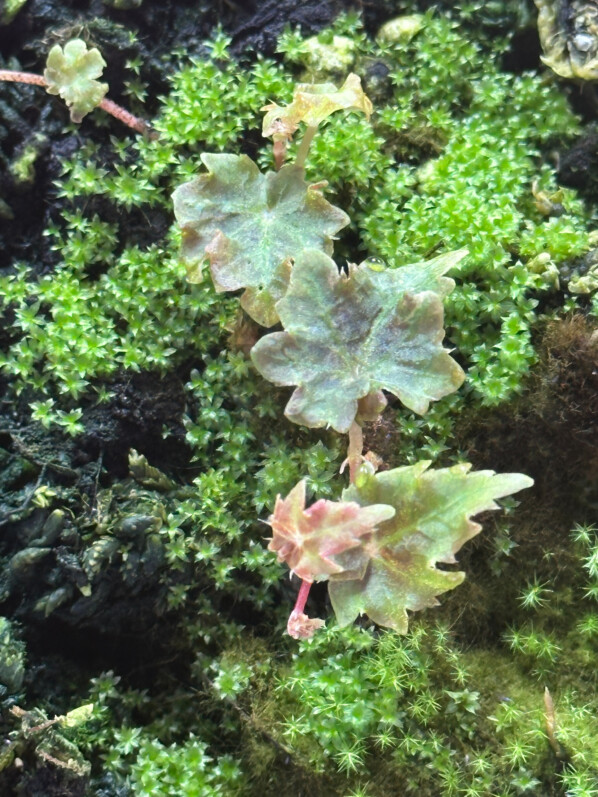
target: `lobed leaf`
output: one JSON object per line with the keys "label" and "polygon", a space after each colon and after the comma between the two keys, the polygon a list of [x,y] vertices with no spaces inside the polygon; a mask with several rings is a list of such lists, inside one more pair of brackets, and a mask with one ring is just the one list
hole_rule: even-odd
{"label": "lobed leaf", "polygon": [[345,570],[340,574],[330,574],[329,594],[340,625],[350,624],[359,614],[365,613],[378,624],[406,633],[408,624],[407,610],[413,611],[436,605],[438,595],[459,585],[465,577],[465,573],[438,569],[436,564],[455,564],[455,555],[462,545],[480,531],[481,526],[470,519],[474,514],[498,508],[495,500],[533,485],[533,480],[522,474],[496,474],[492,471],[470,472],[470,465],[462,464],[446,469],[428,470],[430,462],[420,462],[414,465],[374,474],[364,466],[355,483],[343,492],[343,500],[357,503],[362,506],[386,504],[395,508],[394,516],[380,525],[369,537],[362,537],[362,548],[339,555],[338,562]]}
{"label": "lobed leaf", "polygon": [[450,294],[455,286],[454,280],[443,275],[457,265],[469,252],[465,248],[445,253],[430,260],[406,265],[396,269],[388,269],[378,261],[365,260],[361,265],[381,274],[379,280],[381,285],[386,284],[386,290],[397,292],[402,291],[413,293],[419,293],[425,291],[432,291],[444,298]]}
{"label": "lobed leaf", "polygon": [[316,127],[330,115],[338,110],[355,110],[363,112],[369,120],[373,109],[372,103],[363,91],[360,78],[352,72],[346,79],[342,87],[338,90],[332,83],[312,84],[297,84],[292,101],[288,106],[279,106],[274,102],[261,109],[266,111],[263,122],[263,136],[273,136],[274,141],[290,139],[297,129],[300,122],[304,122],[311,127]]}
{"label": "lobed leaf", "polygon": [[286,165],[277,172],[261,173],[255,163],[246,155],[204,154],[201,159],[208,169],[208,173],[178,187],[173,194],[175,215],[183,232],[182,254],[191,268],[190,281],[201,281],[201,265],[207,253],[215,286],[219,292],[246,288],[240,303],[254,320],[267,328],[279,321],[275,304],[285,293],[289,282],[292,260],[306,247],[319,249],[331,254],[333,236],[349,222],[348,215],[325,200],[318,189],[305,183],[303,168]]}
{"label": "lobed leaf", "polygon": [[[350,265],[348,275],[341,273],[330,258],[317,250],[307,250],[297,257],[291,276],[289,290],[276,306],[285,331],[266,335],[253,348],[251,354],[255,366],[265,378],[280,386],[298,385],[284,411],[290,420],[310,427],[331,426],[339,432],[347,432],[356,416],[359,400],[383,389],[395,394],[407,407],[421,414],[425,413],[430,402],[457,390],[464,378],[463,371],[441,344],[444,335],[442,302],[437,293],[427,290],[413,294],[406,289],[438,281],[437,263],[427,277],[416,278],[413,268],[380,271],[365,264],[361,266]],[[423,275],[426,264],[420,264]]]}
{"label": "lobed leaf", "polygon": [[335,558],[339,553],[358,546],[362,535],[372,532],[377,524],[391,517],[394,513],[393,507],[373,505],[362,507],[356,502],[335,502],[321,499],[305,510],[306,484],[304,480],[297,484],[284,500],[278,495],[274,511],[268,521],[274,533],[268,548],[277,553],[279,561],[284,561],[297,576],[306,581],[318,580],[343,571],[343,567],[336,562]]}
{"label": "lobed leaf", "polygon": [[46,89],[50,94],[59,95],[66,103],[69,108],[72,121],[80,123],[84,116],[100,104],[108,89],[108,85],[94,79],[101,75],[106,64],[101,54],[97,48],[88,49],[84,41],[80,39],[73,39],[65,44],[64,49],[58,44],[51,48],[47,58],[44,78],[47,84]]}

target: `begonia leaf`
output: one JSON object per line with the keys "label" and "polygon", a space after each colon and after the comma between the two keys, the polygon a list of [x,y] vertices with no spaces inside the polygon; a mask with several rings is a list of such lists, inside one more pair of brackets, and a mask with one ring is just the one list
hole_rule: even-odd
{"label": "begonia leaf", "polygon": [[342,500],[360,503],[363,507],[373,504],[388,504],[396,509],[393,517],[381,524],[371,535],[362,537],[362,547],[338,556],[338,563],[344,566],[344,572],[330,577],[329,593],[338,620],[341,625],[349,624],[360,614],[365,613],[375,622],[403,633],[407,630],[408,619],[407,612],[437,605],[436,596],[459,585],[466,575],[462,572],[437,569],[436,564],[455,564],[455,554],[464,543],[480,531],[481,526],[470,519],[474,514],[498,508],[495,500],[533,485],[533,480],[521,473],[496,474],[492,471],[470,472],[470,465],[462,464],[440,470],[428,470],[428,461],[375,474],[364,465],[354,484],[344,491]]}
{"label": "begonia leaf", "polygon": [[414,294],[406,292],[402,269],[379,271],[366,266],[349,265],[348,274],[341,273],[331,259],[319,251],[309,250],[302,253],[296,260],[286,296],[276,304],[285,331],[266,335],[252,349],[251,356],[259,372],[270,381],[281,386],[298,385],[284,411],[291,421],[313,427],[330,426],[340,432],[347,432],[356,416],[359,400],[382,389],[394,393],[409,409],[424,414],[430,402],[455,391],[464,379],[463,371],[442,346],[444,334],[442,301],[436,292],[425,291]]}
{"label": "begonia leaf", "polygon": [[266,111],[263,122],[263,136],[273,136],[274,141],[290,139],[297,129],[300,122],[304,122],[311,127],[316,127],[331,114],[339,110],[355,110],[363,112],[369,120],[373,108],[372,103],[363,91],[360,79],[356,74],[351,73],[339,90],[332,83],[312,84],[296,84],[292,102],[286,106],[279,106],[274,102],[261,109]]}
{"label": "begonia leaf", "polygon": [[286,293],[293,259],[305,248],[315,248],[331,254],[333,236],[349,222],[348,216],[325,199],[317,188],[305,182],[303,168],[288,164],[276,172],[261,173],[255,163],[246,155],[205,154],[201,157],[209,172],[178,187],[173,194],[175,214],[183,232],[182,255],[192,269],[191,281],[201,281],[201,262],[208,256],[216,291],[232,291],[245,288],[241,303],[250,316],[261,325],[268,327],[276,324],[279,318],[274,304]]}
{"label": "begonia leaf", "polygon": [[374,530],[375,526],[391,517],[395,510],[389,506],[370,505],[364,508],[355,502],[337,502],[321,499],[305,510],[306,484],[304,480],[297,484],[285,499],[277,497],[274,511],[268,521],[274,533],[268,548],[277,553],[279,561],[285,561],[289,567],[298,577],[308,582],[325,578],[334,573],[341,573],[344,568],[334,560],[342,552],[359,545],[361,536]]}
{"label": "begonia leaf", "polygon": [[106,64],[101,54],[97,48],[88,49],[86,43],[78,38],[65,43],[64,49],[58,44],[52,47],[48,55],[44,75],[47,93],[58,95],[64,100],[69,108],[72,121],[81,122],[84,116],[100,104],[108,89],[108,85],[95,80],[101,75]]}
{"label": "begonia leaf", "polygon": [[405,265],[395,269],[387,269],[382,262],[367,260],[360,264],[380,273],[379,281],[381,285],[386,280],[387,290],[396,292],[401,290],[411,293],[417,293],[425,291],[432,291],[444,297],[450,294],[454,288],[455,284],[454,280],[443,275],[449,270],[457,265],[468,253],[467,248],[448,252],[429,260]]}

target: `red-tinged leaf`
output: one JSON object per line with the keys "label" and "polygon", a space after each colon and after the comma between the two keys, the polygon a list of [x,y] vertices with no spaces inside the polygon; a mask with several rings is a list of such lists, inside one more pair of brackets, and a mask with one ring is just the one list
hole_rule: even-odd
{"label": "red-tinged leaf", "polygon": [[317,618],[310,618],[304,613],[294,611],[290,614],[287,626],[287,633],[292,637],[296,639],[311,639],[316,631],[325,626],[325,622],[321,619]]}
{"label": "red-tinged leaf", "polygon": [[385,521],[395,513],[391,506],[371,505],[363,508],[356,502],[335,502],[321,499],[305,510],[306,482],[301,480],[284,500],[278,495],[274,511],[268,521],[274,533],[268,548],[277,553],[279,561],[284,561],[297,576],[305,581],[323,580],[334,573],[341,573],[345,568],[336,562],[336,557],[341,553],[359,545],[361,536],[372,532],[378,523]]}
{"label": "red-tinged leaf", "polygon": [[285,331],[264,336],[252,349],[251,356],[259,372],[274,384],[283,386],[298,385],[284,411],[290,420],[310,427],[331,426],[339,432],[347,432],[356,417],[360,400],[372,395],[373,404],[379,391],[383,389],[395,394],[407,407],[421,414],[426,412],[430,401],[438,399],[456,390],[464,379],[464,372],[443,347],[443,306],[437,291],[448,291],[451,282],[440,274],[464,256],[464,251],[432,261],[393,270],[372,269],[367,262],[360,266],[350,265],[348,275],[340,273],[335,263],[322,252],[307,249],[295,261],[287,294],[276,306]]}
{"label": "red-tinged leaf", "polygon": [[328,202],[317,188],[306,183],[303,169],[293,165],[284,166],[280,171],[263,174],[247,155],[205,154],[201,158],[209,172],[178,187],[173,194],[175,215],[183,233],[182,253],[189,270],[189,279],[196,282],[202,279],[202,262],[209,257],[212,276],[217,291],[245,290],[240,302],[249,315],[260,324],[268,328],[279,321],[275,304],[286,292],[290,277],[292,261],[306,246],[331,254],[333,237],[350,221],[345,213]]}
{"label": "red-tinged leaf", "polygon": [[428,470],[429,462],[421,462],[414,465],[374,474],[365,466],[354,484],[343,492],[343,499],[365,505],[384,503],[395,508],[394,516],[383,523],[372,534],[362,537],[362,546],[337,557],[337,562],[346,568],[340,575],[331,574],[329,589],[331,599],[339,624],[346,625],[363,613],[380,625],[390,627],[402,633],[407,632],[408,612],[436,605],[438,595],[457,586],[466,577],[463,572],[438,570],[437,563],[454,564],[456,553],[463,544],[480,531],[481,526],[470,519],[474,514],[498,508],[495,500],[533,485],[533,480],[522,474],[496,474],[492,471],[471,472],[467,463],[441,470]]}

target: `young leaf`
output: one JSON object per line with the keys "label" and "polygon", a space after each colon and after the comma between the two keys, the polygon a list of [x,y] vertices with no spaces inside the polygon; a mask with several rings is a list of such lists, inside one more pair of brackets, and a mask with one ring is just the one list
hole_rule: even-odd
{"label": "young leaf", "polygon": [[53,46],[48,55],[44,75],[47,85],[46,89],[48,93],[61,96],[69,108],[72,122],[81,122],[84,116],[100,104],[108,89],[108,84],[99,82],[94,79],[100,76],[106,64],[98,49],[94,48],[88,50],[85,42],[79,39],[73,39],[65,44],[64,49],[59,45]]}
{"label": "young leaf", "polygon": [[430,290],[413,294],[404,291],[411,281],[400,274],[408,269],[378,271],[366,266],[349,265],[349,274],[340,273],[332,260],[320,252],[309,249],[296,258],[287,295],[275,306],[286,331],[266,335],[252,349],[251,356],[259,372],[276,385],[298,385],[284,411],[291,421],[313,427],[329,425],[340,432],[347,432],[356,416],[359,400],[382,389],[395,393],[408,408],[424,414],[430,402],[457,390],[464,378],[463,371],[443,347],[443,307],[438,295]]}
{"label": "young leaf", "polygon": [[361,536],[373,531],[376,525],[393,516],[395,510],[389,506],[371,505],[363,508],[356,502],[335,502],[321,499],[305,510],[306,484],[304,480],[297,484],[284,500],[278,495],[274,511],[268,520],[274,533],[267,549],[277,553],[279,561],[284,561],[297,576],[306,581],[320,580],[334,573],[341,573],[344,568],[335,561],[335,557],[342,552],[359,545]]}
{"label": "young leaf", "polygon": [[292,637],[296,639],[309,639],[313,637],[316,631],[325,626],[324,620],[317,618],[311,618],[302,612],[293,611],[290,616],[287,625],[287,633]]}
{"label": "young leaf", "polygon": [[455,587],[463,581],[465,573],[437,569],[437,563],[455,564],[455,554],[464,543],[480,531],[481,526],[470,519],[472,515],[497,508],[496,499],[533,485],[533,480],[522,474],[496,474],[492,471],[469,472],[471,465],[463,464],[444,469],[427,471],[430,462],[420,462],[414,465],[374,474],[364,468],[353,485],[343,492],[343,500],[356,502],[365,507],[371,504],[387,504],[395,508],[395,514],[368,537],[362,538],[362,548],[339,555],[338,563],[346,569],[342,574],[330,576],[329,594],[339,623],[344,626],[364,612],[377,623],[405,634],[408,622],[407,610],[417,610],[437,605],[436,596]]}
{"label": "young leaf", "polygon": [[274,140],[289,140],[297,129],[300,122],[304,122],[310,127],[316,127],[331,114],[338,110],[355,110],[363,112],[369,120],[372,110],[372,103],[362,90],[360,78],[356,74],[351,73],[339,90],[332,83],[312,84],[298,84],[295,89],[292,104],[282,107],[273,102],[262,109],[266,112],[263,122],[263,136],[273,136]]}
{"label": "young leaf", "polygon": [[219,292],[246,288],[240,303],[254,320],[267,328],[279,320],[274,304],[285,294],[289,279],[292,259],[306,247],[319,249],[331,254],[333,236],[349,222],[348,215],[325,200],[318,190],[305,182],[303,168],[286,165],[277,172],[261,173],[255,163],[246,155],[205,154],[201,157],[209,172],[178,187],[173,194],[175,215],[183,231],[182,254],[193,270],[189,279],[196,282],[201,281],[201,262],[208,254],[215,286]]}

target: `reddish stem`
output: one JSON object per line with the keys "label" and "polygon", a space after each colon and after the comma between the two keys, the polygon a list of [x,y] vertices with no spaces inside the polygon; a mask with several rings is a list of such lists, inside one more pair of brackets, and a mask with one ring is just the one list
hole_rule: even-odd
{"label": "reddish stem", "polygon": [[302,583],[298,593],[295,605],[293,611],[293,613],[303,614],[308,596],[312,585],[312,583],[302,579]]}
{"label": "reddish stem", "polygon": [[359,468],[363,460],[362,451],[363,453],[363,434],[362,427],[354,420],[349,430],[349,442],[347,459],[349,464],[350,480],[351,484],[355,483],[356,476]]}
{"label": "reddish stem", "polygon": [[[140,118],[135,116],[124,108],[108,98],[104,98],[100,103],[98,107],[113,116],[132,129],[142,134],[150,134],[151,138],[158,135],[151,132],[149,124]],[[0,70],[0,81],[11,82],[17,82],[42,86],[47,88],[47,83],[44,76],[32,73],[10,70]]]}
{"label": "reddish stem", "polygon": [[142,134],[149,134],[151,138],[157,138],[155,131],[151,131],[149,124],[141,118],[137,117],[111,100],[105,97],[100,103],[98,107],[118,119],[133,130]]}
{"label": "reddish stem", "polygon": [[280,141],[274,141],[273,146],[273,153],[275,164],[275,168],[278,172],[284,163],[286,156],[286,140],[282,140]]}
{"label": "reddish stem", "polygon": [[39,85],[45,87],[47,84],[43,76],[32,73],[10,70],[0,70],[0,81],[14,82],[18,82]]}

